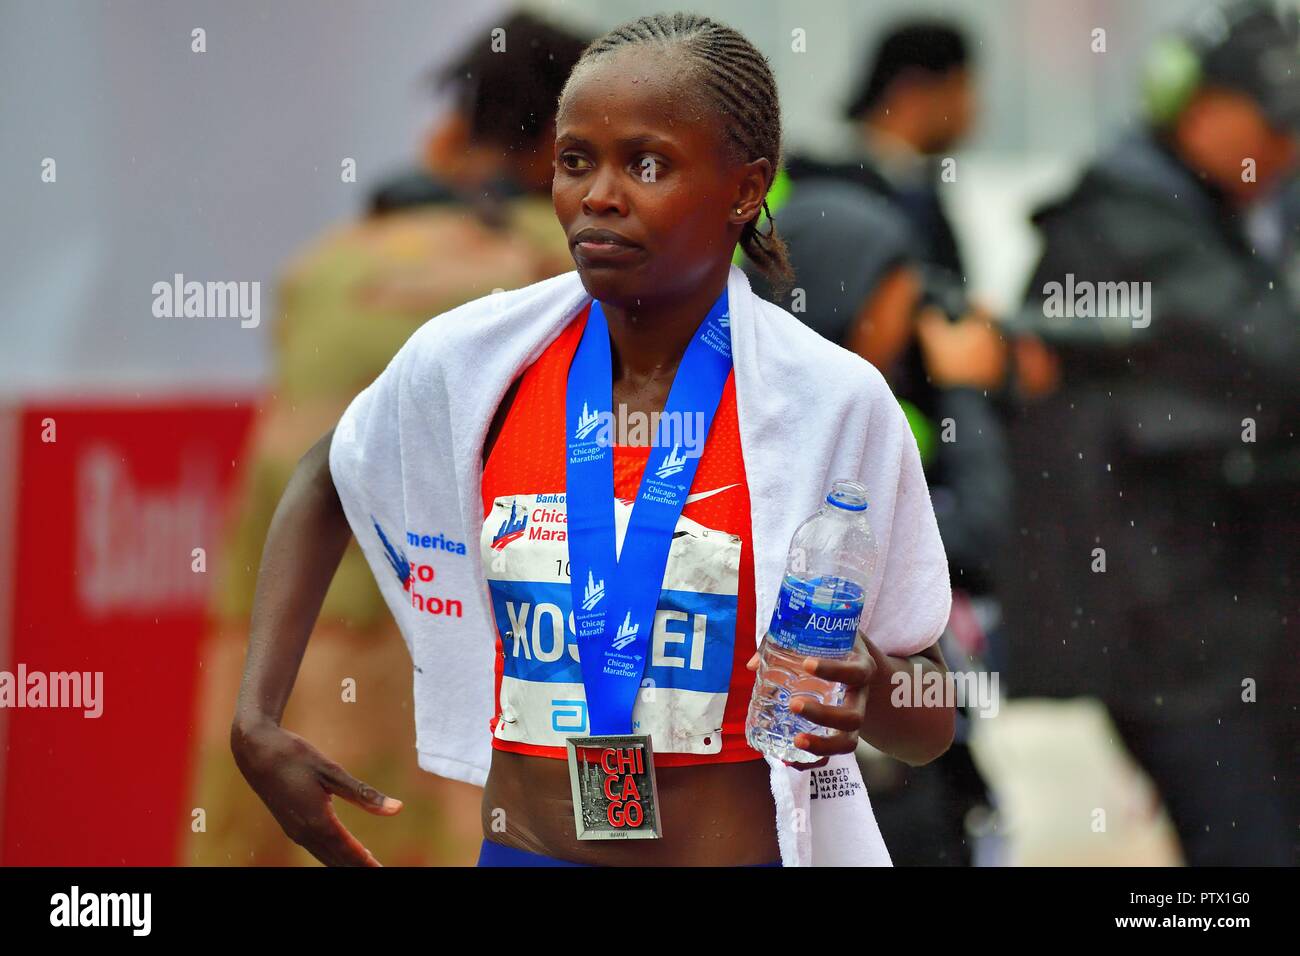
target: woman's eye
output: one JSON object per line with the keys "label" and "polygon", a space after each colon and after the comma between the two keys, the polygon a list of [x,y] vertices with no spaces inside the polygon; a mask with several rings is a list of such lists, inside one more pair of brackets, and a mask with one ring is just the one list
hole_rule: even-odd
{"label": "woman's eye", "polygon": [[645,182],[655,182],[666,170],[666,164],[657,157],[646,155],[637,160],[633,168],[635,173]]}
{"label": "woman's eye", "polygon": [[567,153],[561,156],[560,160],[565,169],[572,171],[579,171],[587,168],[587,160],[579,154]]}

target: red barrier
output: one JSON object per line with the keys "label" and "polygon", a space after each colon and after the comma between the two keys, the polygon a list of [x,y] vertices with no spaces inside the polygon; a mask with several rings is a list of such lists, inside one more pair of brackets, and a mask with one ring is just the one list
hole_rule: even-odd
{"label": "red barrier", "polygon": [[194,745],[198,662],[229,495],[251,419],[249,400],[214,402],[134,402],[120,405],[30,406],[17,415],[15,510],[10,553],[11,609],[9,641],[0,640],[0,865],[171,865],[179,862],[180,845],[190,814],[187,802]]}

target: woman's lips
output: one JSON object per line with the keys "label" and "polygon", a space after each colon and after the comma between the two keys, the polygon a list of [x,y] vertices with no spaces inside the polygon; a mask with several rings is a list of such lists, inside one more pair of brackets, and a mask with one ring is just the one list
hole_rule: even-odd
{"label": "woman's lips", "polygon": [[575,254],[586,260],[594,262],[611,262],[629,259],[640,255],[643,251],[641,247],[616,242],[606,241],[583,240],[574,244]]}

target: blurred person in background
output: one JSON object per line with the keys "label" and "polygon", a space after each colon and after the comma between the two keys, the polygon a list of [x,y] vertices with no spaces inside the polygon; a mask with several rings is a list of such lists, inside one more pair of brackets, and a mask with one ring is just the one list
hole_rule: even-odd
{"label": "blurred person in background", "polygon": [[[1032,342],[1018,343],[1011,360],[988,315],[966,300],[964,267],[956,238],[939,196],[942,158],[967,136],[975,116],[975,76],[967,40],[957,28],[940,20],[913,20],[893,26],[877,44],[845,115],[854,125],[859,148],[849,160],[792,156],[776,205],[790,250],[803,310],[788,295],[776,300],[829,339],[863,355],[883,372],[907,414],[920,451],[952,574],[953,614],[942,646],[954,670],[1000,669],[997,631],[1000,612],[994,589],[998,550],[1010,525],[1010,478],[1003,425],[988,392],[1001,389]],[[919,769],[888,760],[869,767],[872,798],[896,864],[969,865],[974,857],[965,827],[972,810],[980,817],[989,797],[967,747],[969,714],[961,709],[955,743],[942,759]],[[941,819],[940,827],[918,829],[917,819]]]}
{"label": "blurred person in background", "polygon": [[[975,67],[965,35],[950,23],[927,19],[898,23],[877,42],[858,88],[844,111],[854,126],[860,148],[847,161],[797,155],[788,162],[788,190],[800,199],[785,215],[800,218],[838,198],[827,190],[830,181],[848,182],[878,201],[872,232],[850,238],[873,246],[865,255],[906,260],[910,268],[898,271],[879,289],[887,301],[929,306],[918,325],[898,325],[909,332],[896,356],[890,356],[891,382],[913,421],[923,448],[939,437],[941,383],[935,381],[935,372],[965,382],[977,368],[982,388],[962,398],[968,416],[978,420],[980,440],[1001,446],[1001,427],[982,389],[1001,387],[1005,374],[1004,346],[986,311],[966,297],[966,272],[956,238],[939,194],[943,179],[942,163],[970,132],[975,118]],[[991,598],[994,567],[992,544],[1003,526],[993,514],[983,514],[977,522],[952,513],[944,537],[947,548],[967,557],[953,583],[967,594]],[[819,281],[827,277],[824,259],[807,257],[802,270]],[[868,222],[861,199],[849,203],[859,210],[844,221]],[[875,264],[866,275],[859,274],[849,285],[874,284]],[[992,601],[983,602],[983,615],[993,621],[997,611]],[[935,480],[944,487],[943,461],[935,461]],[[889,322],[870,323],[880,336]],[[855,310],[865,298],[843,303]],[[942,500],[935,501],[937,511],[947,507]],[[834,268],[845,268],[840,256]],[[969,540],[957,538],[969,530]]]}
{"label": "blurred person in background", "polygon": [[[504,213],[501,202],[512,198],[549,195],[553,171],[554,91],[566,80],[575,57],[572,47],[581,42],[578,35],[525,13],[516,13],[503,24],[505,50],[495,50],[490,42],[475,45],[448,64],[429,72],[428,79],[433,93],[450,93],[451,107],[426,135],[418,167],[389,176],[374,189],[369,200],[371,214],[377,215],[415,207],[448,203],[473,207],[483,220],[498,221]],[[508,54],[512,69],[502,68],[502,54]]]}
{"label": "blurred person in background", "polygon": [[[971,594],[987,595],[992,584],[987,571],[1009,524],[1010,480],[1002,427],[983,391],[1003,381],[1006,358],[997,337],[970,335],[928,299],[923,288],[921,245],[898,209],[859,185],[827,177],[794,183],[773,215],[779,218],[796,277],[795,289],[778,297],[753,267],[748,270],[756,291],[788,309],[823,336],[863,356],[883,373],[906,413],[918,446],[951,572],[954,612],[941,643],[946,657],[969,669],[982,669],[988,650],[983,628],[996,620],[972,607]],[[885,758],[863,762],[874,809],[896,865],[969,865],[973,856],[964,825],[971,810],[987,803],[985,788],[966,747],[966,717],[959,714],[957,736],[947,755],[918,768]],[[906,375],[908,358],[914,355],[923,363],[924,379]],[[925,385],[923,396],[913,387],[919,381]],[[919,340],[918,327],[929,330]]]}
{"label": "blurred person in background", "polygon": [[1099,695],[1107,704],[1125,743],[1160,789],[1190,865],[1286,864],[1294,861],[1295,809],[1284,806],[1288,779],[1274,735],[1285,718],[1294,725],[1297,503],[1300,480],[1296,424],[1300,401],[1300,316],[1282,257],[1288,246],[1276,203],[1296,160],[1300,105],[1297,14],[1251,2],[1207,9],[1189,32],[1156,45],[1148,73],[1149,122],[1092,163],[1071,193],[1034,215],[1045,249],[1028,287],[1025,309],[1010,325],[1040,334],[1059,359],[1061,382],[1053,397],[1020,408],[1010,432],[1017,493],[1016,538],[1004,576],[1016,695]]}
{"label": "blurred person in background", "polygon": [[[505,51],[494,51],[487,30],[436,76],[439,87],[451,91],[453,107],[427,138],[422,169],[390,178],[373,192],[366,217],[328,232],[293,258],[280,281],[271,393],[259,410],[218,603],[234,684],[245,645],[260,554],[276,506],[302,453],[337,421],[353,396],[379,375],[399,348],[426,319],[498,288],[518,288],[573,268],[564,234],[555,219],[550,197],[556,101],[586,42],[583,38],[524,13],[505,21]],[[305,670],[288,717],[304,734],[392,791],[409,794],[407,812],[372,838],[377,851],[398,863],[473,863],[478,850],[481,789],[420,772],[399,748],[412,746],[408,653],[358,547],[352,542],[328,591],[310,652],[318,662]],[[201,783],[209,806],[226,806],[234,841],[252,855],[239,862],[281,863],[309,857],[292,845],[235,770],[226,738],[228,712],[210,719],[222,732],[202,756]],[[356,681],[355,703],[340,704],[340,686],[348,677]],[[195,863],[226,863],[226,859],[199,857]]]}
{"label": "blurred person in background", "polygon": [[853,182],[881,197],[901,212],[914,232],[923,264],[945,274],[946,281],[964,285],[966,273],[954,231],[938,194],[943,174],[942,163],[957,148],[973,126],[976,110],[974,65],[965,36],[955,27],[943,21],[921,20],[901,23],[889,30],[876,46],[858,88],[845,110],[846,118],[853,123],[859,148],[849,159],[834,161],[820,157],[794,156],[788,164],[790,178],[831,177]]}

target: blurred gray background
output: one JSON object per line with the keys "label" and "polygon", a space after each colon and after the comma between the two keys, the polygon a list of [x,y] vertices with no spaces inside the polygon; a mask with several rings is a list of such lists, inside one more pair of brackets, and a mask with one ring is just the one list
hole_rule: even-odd
{"label": "blurred gray background", "polygon": [[[385,0],[367,4],[326,0],[72,3],[67,0],[4,0],[0,50],[0,203],[5,228],[0,238],[0,387],[8,397],[255,389],[264,381],[274,318],[273,278],[291,251],[332,223],[356,214],[374,182],[413,161],[421,134],[440,107],[421,80],[474,30],[489,30],[513,4]],[[1133,114],[1140,54],[1155,33],[1184,19],[1204,0],[970,0],[966,2],[699,0],[688,6],[738,27],[770,57],[781,87],[788,145],[833,153],[846,136],[838,112],[879,30],[902,15],[941,12],[964,23],[977,47],[982,109],[977,133],[959,159],[958,181],[948,197],[957,226],[980,221],[983,240],[969,246],[973,286],[996,306],[1014,299],[1034,251],[1022,214],[1035,198],[1061,188],[1074,168]],[[179,272],[191,280],[262,281],[262,320],[258,328],[241,328],[238,320],[172,320],[153,317],[151,286]],[[596,33],[625,19],[668,7],[636,0],[553,0],[523,4]],[[340,163],[346,156],[357,160],[357,183],[340,182]],[[191,53],[191,30],[206,30],[207,52]],[[41,182],[42,161],[57,161],[57,183]],[[791,51],[794,29],[806,31],[807,53]],[[1095,28],[1106,30],[1106,53],[1090,49]]]}

